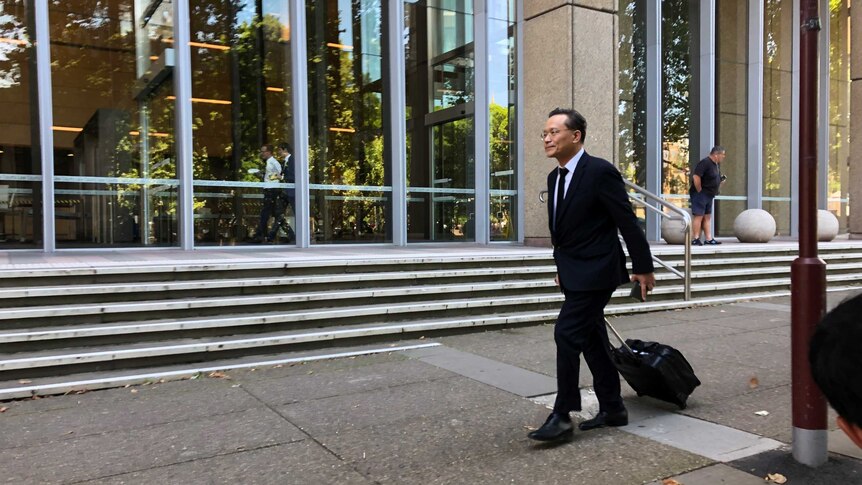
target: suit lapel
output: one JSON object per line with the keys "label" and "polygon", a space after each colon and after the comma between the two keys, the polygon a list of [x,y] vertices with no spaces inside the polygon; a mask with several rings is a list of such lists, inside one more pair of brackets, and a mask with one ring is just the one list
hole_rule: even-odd
{"label": "suit lapel", "polygon": [[572,200],[577,192],[578,187],[586,170],[586,166],[589,162],[590,157],[585,151],[580,159],[574,172],[564,199],[562,209],[557,212],[557,223],[559,223],[561,219],[570,206]]}

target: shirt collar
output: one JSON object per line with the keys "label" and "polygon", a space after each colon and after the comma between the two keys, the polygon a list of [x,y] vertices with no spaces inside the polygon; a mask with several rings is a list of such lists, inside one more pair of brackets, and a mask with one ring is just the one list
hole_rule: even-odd
{"label": "shirt collar", "polygon": [[575,170],[580,159],[586,150],[582,147],[575,155],[563,168],[565,168],[569,171],[567,175],[572,174]]}

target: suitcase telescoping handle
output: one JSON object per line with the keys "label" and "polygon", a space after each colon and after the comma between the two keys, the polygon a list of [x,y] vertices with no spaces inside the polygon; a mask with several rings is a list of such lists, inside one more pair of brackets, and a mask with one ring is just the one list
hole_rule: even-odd
{"label": "suitcase telescoping handle", "polygon": [[604,321],[607,326],[616,337],[624,348],[630,353],[632,354],[634,353],[630,347],[627,344],[623,338],[615,328],[614,328],[606,317],[603,317]]}

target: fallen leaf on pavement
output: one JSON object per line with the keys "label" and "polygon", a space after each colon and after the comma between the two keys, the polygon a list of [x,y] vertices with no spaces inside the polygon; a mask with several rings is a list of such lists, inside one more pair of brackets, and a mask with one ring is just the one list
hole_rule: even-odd
{"label": "fallen leaf on pavement", "polygon": [[779,473],[769,473],[765,478],[765,480],[772,483],[783,484],[787,482],[787,478],[781,474]]}
{"label": "fallen leaf on pavement", "polygon": [[21,384],[28,384],[33,382],[31,380],[23,379],[22,379],[18,381],[20,385]]}
{"label": "fallen leaf on pavement", "polygon": [[132,389],[129,391],[133,394],[137,394],[138,392],[138,390],[136,389]]}
{"label": "fallen leaf on pavement", "polygon": [[208,377],[213,378],[220,378],[229,379],[229,378],[226,373],[225,373],[221,371],[214,371],[210,373],[209,372]]}
{"label": "fallen leaf on pavement", "polygon": [[754,389],[758,387],[759,385],[759,381],[757,377],[751,377],[751,378],[749,382],[749,387],[750,389]]}
{"label": "fallen leaf on pavement", "polygon": [[678,480],[670,479],[670,478],[662,481],[662,485],[683,485],[682,483],[677,481]]}
{"label": "fallen leaf on pavement", "polygon": [[3,413],[7,411],[8,409],[8,407],[0,407],[0,413]]}
{"label": "fallen leaf on pavement", "polygon": [[768,416],[769,414],[769,412],[765,410],[761,410],[754,413],[755,415],[762,416]]}

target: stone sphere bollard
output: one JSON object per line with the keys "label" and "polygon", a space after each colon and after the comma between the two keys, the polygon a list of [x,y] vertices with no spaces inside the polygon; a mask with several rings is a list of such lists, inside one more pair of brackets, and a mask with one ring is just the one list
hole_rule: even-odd
{"label": "stone sphere bollard", "polygon": [[[683,220],[679,219],[670,219],[662,216],[661,223],[661,236],[667,244],[684,244],[686,238],[684,230],[685,225]],[[681,217],[679,214],[673,213],[669,213],[673,217]],[[685,211],[690,213],[690,209],[684,209]]]}
{"label": "stone sphere bollard", "polygon": [[776,223],[771,214],[764,210],[760,209],[750,209],[744,211],[737,216],[734,222],[734,234],[740,242],[749,243],[764,243],[769,241],[774,237],[776,230]]}
{"label": "stone sphere bollard", "polygon": [[832,212],[825,210],[818,210],[817,225],[817,233],[818,241],[832,241],[838,235],[839,229],[839,222],[836,216]]}

